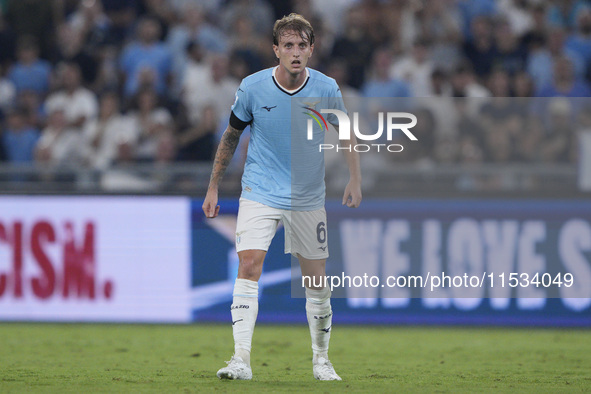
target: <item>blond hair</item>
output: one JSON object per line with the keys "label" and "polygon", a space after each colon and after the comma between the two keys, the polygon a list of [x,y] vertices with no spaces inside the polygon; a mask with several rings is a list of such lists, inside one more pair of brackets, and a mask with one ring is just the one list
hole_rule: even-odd
{"label": "blond hair", "polygon": [[297,33],[304,41],[309,42],[310,45],[314,44],[314,32],[311,24],[302,16],[296,13],[292,13],[280,19],[275,22],[273,30],[273,41],[274,45],[279,45],[279,37],[284,35],[291,31]]}

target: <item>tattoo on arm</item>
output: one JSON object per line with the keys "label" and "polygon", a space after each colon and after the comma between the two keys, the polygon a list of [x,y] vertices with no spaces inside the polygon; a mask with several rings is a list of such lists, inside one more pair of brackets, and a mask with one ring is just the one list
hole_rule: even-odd
{"label": "tattoo on arm", "polygon": [[231,160],[238,145],[240,137],[243,131],[236,129],[229,125],[228,126],[221,139],[215,157],[209,187],[218,186]]}

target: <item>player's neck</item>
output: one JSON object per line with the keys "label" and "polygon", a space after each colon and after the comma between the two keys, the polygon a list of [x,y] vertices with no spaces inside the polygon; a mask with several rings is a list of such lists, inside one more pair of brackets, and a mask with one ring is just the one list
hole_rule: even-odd
{"label": "player's neck", "polygon": [[274,76],[278,84],[285,90],[291,91],[299,89],[306,81],[308,73],[306,67],[302,71],[296,74],[289,73],[281,64],[275,68],[274,72]]}

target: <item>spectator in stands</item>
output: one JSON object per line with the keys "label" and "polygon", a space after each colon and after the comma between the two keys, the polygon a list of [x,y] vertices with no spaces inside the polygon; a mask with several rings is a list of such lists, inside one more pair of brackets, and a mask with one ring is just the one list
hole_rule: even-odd
{"label": "spectator in stands", "polygon": [[530,54],[532,50],[531,46],[533,40],[539,40],[547,35],[550,28],[547,23],[546,12],[546,3],[541,2],[536,4],[531,4],[529,9],[531,16],[532,24],[530,29],[526,33],[521,36],[521,40],[525,48],[527,48]]}
{"label": "spectator in stands", "polygon": [[184,75],[187,62],[187,48],[190,43],[196,43],[204,53],[211,52],[221,53],[227,51],[228,47],[226,38],[221,30],[206,21],[202,8],[193,3],[188,3],[179,15],[182,22],[177,24],[171,28],[167,38],[167,44],[172,53],[174,64],[174,73],[181,78]]}
{"label": "spectator in stands", "polygon": [[68,127],[68,122],[65,108],[56,106],[50,107],[48,115],[48,125],[43,131],[35,149],[35,157],[36,161],[46,167],[57,168],[77,168],[81,162],[81,134],[78,130]]}
{"label": "spectator in stands", "polygon": [[496,68],[487,79],[487,87],[493,97],[498,98],[507,98],[511,96],[511,81],[509,73],[503,68]]}
{"label": "spectator in stands", "polygon": [[581,11],[589,6],[585,0],[552,0],[547,13],[548,23],[552,26],[559,27],[570,30],[576,28],[577,18]]}
{"label": "spectator in stands", "polygon": [[519,139],[523,138],[524,122],[528,115],[528,102],[511,97],[511,78],[509,74],[502,69],[496,69],[489,78],[488,83],[489,88],[493,96],[489,102],[485,103],[482,107],[478,118],[484,132],[484,149],[486,160],[490,162],[505,162],[514,160],[517,156],[515,151]]}
{"label": "spectator in stands", "polygon": [[539,90],[537,94],[540,97],[554,97],[558,96],[573,97],[587,97],[591,96],[591,90],[589,86],[584,80],[576,78],[574,66],[571,60],[568,57],[564,56],[555,60],[554,64],[553,77],[551,84]]}
{"label": "spectator in stands", "polygon": [[[199,6],[203,8],[204,14],[209,15],[215,16],[220,14],[222,9],[223,4],[225,7],[226,0],[199,0]],[[187,6],[194,6],[196,2],[195,0],[167,0],[171,5],[177,14],[180,15],[184,12]]]}
{"label": "spectator in stands", "polygon": [[429,43],[419,38],[414,44],[411,53],[393,64],[390,70],[390,74],[394,79],[403,80],[407,82],[414,96],[419,97],[424,97],[432,95],[431,77],[434,66],[431,58],[429,49],[430,47]]}
{"label": "spectator in stands", "polygon": [[148,87],[152,88],[160,95],[164,96],[167,92],[171,76],[172,68],[172,56],[170,51],[166,45],[159,40],[161,29],[159,23],[153,18],[145,17],[139,21],[137,29],[137,39],[126,46],[120,58],[120,70],[122,71],[124,79],[124,93],[129,98],[136,94],[141,88]]}
{"label": "spectator in stands", "polygon": [[250,63],[240,54],[234,52],[230,54],[229,61],[229,75],[236,80],[240,81],[252,73]]}
{"label": "spectator in stands", "polygon": [[461,32],[462,24],[461,16],[453,0],[428,0],[419,5],[409,1],[409,8],[414,4],[415,12],[411,13],[409,19],[404,15],[400,30],[402,47],[406,52],[419,39],[429,43],[430,60],[434,63],[434,68],[438,68],[447,72],[451,72],[456,67],[460,60],[460,53],[462,38]]}
{"label": "spectator in stands", "polygon": [[497,8],[496,0],[458,0],[457,5],[463,20],[463,32],[465,37],[470,38],[474,31],[471,27],[475,19],[480,18],[491,18],[496,15],[498,11]]}
{"label": "spectator in stands", "polygon": [[484,16],[480,16],[473,19],[471,23],[471,34],[469,39],[464,42],[463,47],[464,56],[469,60],[476,75],[480,78],[487,76],[490,72],[492,68],[495,55],[495,51],[494,42],[492,34],[492,23],[490,19]]}
{"label": "spectator in stands", "polygon": [[47,93],[49,89],[51,70],[50,64],[46,61],[39,58],[39,48],[34,37],[30,36],[23,36],[18,40],[17,51],[17,62],[13,65],[8,74],[8,78],[15,86],[17,94],[25,90],[31,90],[43,95]]}
{"label": "spectator in stands", "polygon": [[[358,119],[361,130],[369,130],[369,123],[365,116],[365,112],[359,112],[362,107],[363,101],[360,91],[347,84],[348,78],[348,71],[346,63],[340,59],[332,59],[327,68],[327,74],[334,78],[338,85],[341,91],[345,105],[349,112],[358,112]],[[349,173],[343,173],[342,158],[340,152],[325,151],[325,164],[327,169],[327,173],[336,174],[341,174],[346,177]],[[325,143],[336,145],[340,143],[338,133],[327,133],[325,137]],[[334,183],[334,186],[339,188],[342,180],[340,176],[334,176],[330,181],[328,188]],[[369,155],[364,155],[360,158],[362,166],[368,166],[367,160],[371,161]],[[371,176],[366,178],[367,184],[372,184]]]}
{"label": "spectator in stands", "polygon": [[527,72],[523,71],[514,75],[512,79],[512,86],[513,96],[521,98],[529,97],[533,97],[535,92],[535,87],[532,78]]}
{"label": "spectator in stands", "polygon": [[137,95],[135,101],[135,108],[129,114],[137,143],[134,150],[134,156],[137,161],[150,162],[155,161],[159,138],[161,133],[170,131],[173,125],[173,120],[170,112],[166,109],[158,105],[158,97],[155,91],[149,88],[143,88]]}
{"label": "spectator in stands", "polygon": [[63,63],[58,66],[58,77],[61,88],[47,98],[45,105],[47,113],[54,112],[55,109],[60,109],[65,112],[66,128],[81,133],[87,122],[95,118],[98,113],[98,103],[95,94],[81,85],[81,72],[79,66],[75,63]]}
{"label": "spectator in stands", "polygon": [[485,130],[479,118],[472,113],[471,102],[463,98],[455,98],[456,120],[456,126],[458,131],[456,143],[458,147],[457,152],[457,161],[461,163],[480,163],[484,161],[484,150]]}
{"label": "spectator in stands", "polygon": [[0,64],[5,65],[9,62],[11,62],[15,59],[16,36],[14,32],[6,21],[5,15],[0,10]]}
{"label": "spectator in stands", "polygon": [[221,25],[224,31],[228,33],[234,29],[234,23],[239,16],[244,16],[251,20],[258,34],[264,35],[271,31],[273,26],[273,12],[271,7],[266,1],[260,0],[232,0],[222,11],[220,17]]}
{"label": "spectator in stands", "polygon": [[368,1],[359,1],[355,6],[362,13],[364,20],[364,27],[367,39],[366,45],[369,44],[371,48],[375,48],[379,47],[392,45],[394,37],[393,35],[397,33],[398,27],[391,21],[396,19],[397,13],[392,14],[388,5],[394,2],[383,2],[370,0]]}
{"label": "spectator in stands", "polygon": [[431,84],[430,88],[432,92],[434,97],[452,97],[454,93],[452,87],[448,73],[441,69],[435,69],[432,73],[430,78]]}
{"label": "spectator in stands", "polygon": [[[229,47],[233,54],[240,57],[246,61],[249,69],[249,74],[256,72],[264,68],[266,64],[272,64],[273,60],[272,56],[273,52],[269,50],[270,47],[268,38],[258,35],[251,20],[242,16],[237,18],[234,30],[230,33],[229,40]],[[314,55],[317,55],[315,41],[315,48]]]}
{"label": "spectator in stands", "polygon": [[486,161],[500,164],[510,162],[515,160],[517,156],[515,150],[518,140],[523,137],[522,133],[524,125],[523,120],[519,113],[513,112],[509,117],[496,119],[490,118],[483,122],[484,128],[484,144]]}
{"label": "spectator in stands", "polygon": [[427,14],[423,27],[425,34],[425,39],[432,40],[431,57],[435,66],[449,72],[459,64],[461,55],[461,17],[453,3],[453,0],[431,0],[428,6],[425,10]]}
{"label": "spectator in stands", "polygon": [[344,35],[336,37],[332,50],[331,58],[343,59],[346,63],[348,70],[348,84],[359,90],[365,81],[365,76],[367,59],[371,58],[374,49],[368,39],[364,24],[364,18],[362,12],[356,6],[348,10],[345,23],[347,27],[345,30]]}
{"label": "spectator in stands", "polygon": [[528,117],[524,124],[524,128],[520,135],[520,138],[516,139],[516,161],[534,163],[540,160],[540,146],[544,133],[544,128],[543,123],[539,117]]}
{"label": "spectator in stands", "polygon": [[360,91],[349,85],[348,82],[349,78],[348,73],[348,69],[346,63],[341,59],[333,59],[329,64],[327,70],[327,74],[334,78],[340,88],[344,99],[351,98],[355,99],[361,96]]}
{"label": "spectator in stands", "polygon": [[[176,140],[173,132],[171,128],[162,133],[158,136],[157,147],[155,159],[155,164],[159,166],[165,166],[170,164],[175,161],[175,159],[177,156],[177,149]],[[165,179],[160,179],[163,181],[167,181],[171,178],[165,173]]]}
{"label": "spectator in stands", "polygon": [[530,53],[527,67],[527,71],[533,79],[536,89],[539,90],[544,88],[552,83],[554,76],[554,64],[556,60],[562,57],[566,57],[570,60],[574,67],[575,77],[578,79],[583,78],[585,70],[585,64],[583,59],[579,54],[572,50],[565,47],[566,33],[563,28],[555,27],[549,30],[545,39],[542,37],[533,38],[530,44]]}
{"label": "spectator in stands", "polygon": [[[203,88],[210,77],[210,67],[205,60],[204,52],[198,42],[192,41],[187,46],[187,51],[188,57],[186,67],[181,80],[182,101],[186,109],[192,108],[192,104],[195,100],[199,100],[197,96],[207,96]],[[189,121],[196,122],[200,115],[189,111]]]}
{"label": "spectator in stands", "polygon": [[[383,47],[376,50],[373,55],[369,74],[370,76],[363,85],[361,91],[363,96],[368,99],[363,104],[367,106],[368,112],[369,128],[372,130],[378,130],[378,113],[390,111],[393,103],[396,103],[397,109],[404,109],[402,105],[411,105],[407,100],[384,100],[385,97],[394,98],[407,98],[413,96],[409,85],[403,80],[391,78],[390,71],[392,63],[392,54],[390,48]],[[385,140],[386,133],[383,133],[381,139],[376,140],[381,143]]]}
{"label": "spectator in stands", "polygon": [[83,0],[79,2],[77,10],[68,17],[67,25],[71,30],[72,35],[78,37],[80,41],[84,42],[84,48],[90,52],[94,52],[98,47],[114,40],[111,32],[112,22],[104,11],[101,0]]}
{"label": "spectator in stands", "polygon": [[178,137],[178,149],[179,147],[178,158],[181,161],[211,161],[214,155],[216,144],[216,133],[219,127],[218,122],[219,117],[212,104],[204,107],[197,123],[192,125]]}
{"label": "spectator in stands", "polygon": [[[504,69],[496,69],[491,75],[488,80],[488,87],[493,97],[482,106],[480,113],[480,121],[485,127],[488,133],[494,133],[497,128],[509,129],[515,130],[514,124],[520,121],[522,115],[525,115],[526,109],[521,106],[522,102],[512,97],[511,90],[511,77]],[[519,138],[515,134],[510,134],[510,138]],[[518,128],[516,132],[520,132]]]}
{"label": "spectator in stands", "polygon": [[90,85],[95,81],[97,73],[97,64],[95,56],[85,42],[82,34],[75,31],[70,24],[65,24],[58,25],[57,32],[57,41],[58,45],[53,57],[55,63],[65,62],[78,64],[84,83]]}
{"label": "spectator in stands", "polygon": [[495,51],[493,57],[493,61],[494,67],[499,67],[510,74],[514,74],[525,69],[527,62],[527,48],[524,47],[516,34],[512,30],[510,23],[506,19],[501,19],[496,22],[494,29]]}
{"label": "spectator in stands", "polygon": [[157,139],[156,152],[152,169],[153,170],[148,179],[148,182],[152,182],[160,188],[164,188],[172,186],[175,181],[174,173],[168,171],[168,167],[174,162],[177,156],[177,144],[172,128],[168,128],[159,133]]}
{"label": "spectator in stands", "polygon": [[578,13],[576,29],[572,34],[570,34],[565,43],[565,48],[578,54],[583,60],[585,65],[585,69],[588,70],[591,65],[591,8],[584,8]]}
{"label": "spectator in stands", "polygon": [[430,83],[431,95],[427,97],[417,99],[421,106],[430,111],[434,119],[433,123],[435,134],[437,139],[441,139],[445,137],[452,137],[457,134],[456,121],[456,113],[453,95],[453,91],[449,76],[446,72],[440,69],[436,69],[432,73],[429,79]]}
{"label": "spectator in stands", "polygon": [[[197,120],[196,116],[202,114],[206,106],[212,105],[216,113],[221,117],[219,121],[224,123],[224,129],[227,124],[227,121],[225,113],[235,100],[235,95],[240,83],[229,75],[229,66],[227,56],[219,54],[211,57],[209,61],[209,72],[202,85],[190,84],[183,86],[184,96],[184,102],[189,113],[191,122],[195,124]],[[215,94],[210,94],[207,92],[215,92]]]}
{"label": "spectator in stands", "polygon": [[55,33],[54,29],[55,25],[54,17],[57,13],[55,8],[60,3],[44,0],[8,0],[6,6],[6,21],[10,24],[18,39],[26,36],[33,37],[38,44],[40,49],[41,56],[46,59],[50,59],[54,46],[53,41]]}
{"label": "spectator in stands", "polygon": [[[452,142],[459,147],[457,147],[457,163],[466,166],[478,165],[483,163],[484,159],[484,153],[481,145],[474,134],[460,134],[459,140]],[[484,184],[484,180],[480,176],[466,172],[460,175],[458,180],[456,181],[458,189],[463,190],[473,190],[482,188]]]}
{"label": "spectator in stands", "polygon": [[457,67],[451,78],[451,83],[454,97],[464,97],[480,99],[486,98],[490,96],[490,92],[478,82],[472,68],[467,62]]}
{"label": "spectator in stands", "polygon": [[423,108],[418,108],[413,111],[418,120],[417,126],[413,128],[413,133],[421,143],[412,143],[406,144],[401,156],[405,161],[413,163],[423,168],[429,168],[434,164],[435,156],[435,150],[437,137],[435,133],[435,118],[429,109]]}
{"label": "spectator in stands", "polygon": [[92,89],[96,92],[115,90],[119,89],[120,76],[118,69],[118,48],[114,45],[109,44],[100,47],[96,53],[97,61],[97,75]]}
{"label": "spectator in stands", "polygon": [[2,142],[8,162],[15,164],[32,163],[34,158],[34,153],[35,147],[39,138],[39,130],[27,123],[26,109],[16,107],[7,114],[6,128],[2,136]]}
{"label": "spectator in stands", "polygon": [[[339,35],[344,34],[345,30],[349,28],[344,22],[348,11],[358,0],[311,0],[311,4],[313,9],[324,22],[326,25],[326,29],[333,34]],[[282,6],[276,4],[272,4],[276,9],[275,19],[279,19],[291,12],[291,7],[283,10],[278,10],[278,8]],[[289,7],[289,1],[285,1],[286,5]],[[283,3],[279,1],[275,3]]]}
{"label": "spectator in stands", "polygon": [[170,0],[142,0],[139,8],[141,14],[147,15],[156,20],[160,24],[161,30],[159,39],[164,39],[168,35],[169,29],[177,20],[177,13],[170,3]]}
{"label": "spectator in stands", "polygon": [[393,78],[390,72],[392,65],[392,54],[389,48],[383,47],[376,50],[372,58],[370,79],[365,82],[362,88],[362,94],[366,97],[411,97],[412,93],[409,85],[404,80]]}
{"label": "spectator in stands", "polygon": [[574,118],[574,109],[570,101],[566,97],[554,98],[548,105],[549,118],[545,130],[545,134],[540,147],[540,154],[543,161],[550,163],[563,163],[574,162],[576,152],[575,145],[576,140]]}
{"label": "spectator in stands", "polygon": [[110,21],[112,22],[111,31],[112,36],[116,43],[120,45],[124,42],[131,33],[133,24],[137,17],[137,11],[139,0],[102,0],[103,9]]}
{"label": "spectator in stands", "polygon": [[129,118],[121,115],[120,108],[120,101],[118,96],[115,92],[111,91],[105,93],[101,96],[99,116],[95,119],[89,121],[83,131],[84,155],[85,162],[92,168],[102,170],[108,168],[116,159],[121,149],[120,146],[126,144],[131,147],[135,146],[137,136]]}
{"label": "spectator in stands", "polygon": [[27,123],[37,130],[42,130],[45,125],[45,116],[43,101],[39,94],[31,90],[27,90],[20,93],[16,98],[17,106],[23,109],[27,117]]}

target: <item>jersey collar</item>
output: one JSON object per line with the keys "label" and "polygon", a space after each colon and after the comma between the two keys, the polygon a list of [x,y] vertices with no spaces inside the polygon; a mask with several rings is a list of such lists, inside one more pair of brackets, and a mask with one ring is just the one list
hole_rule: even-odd
{"label": "jersey collar", "polygon": [[273,81],[277,87],[278,88],[285,93],[291,96],[295,95],[296,94],[302,90],[307,85],[309,78],[309,72],[308,68],[305,69],[306,73],[306,78],[302,85],[299,87],[295,89],[291,90],[284,89],[277,81],[275,75],[276,75],[276,71],[279,66],[277,66],[273,68],[272,73],[272,77]]}

